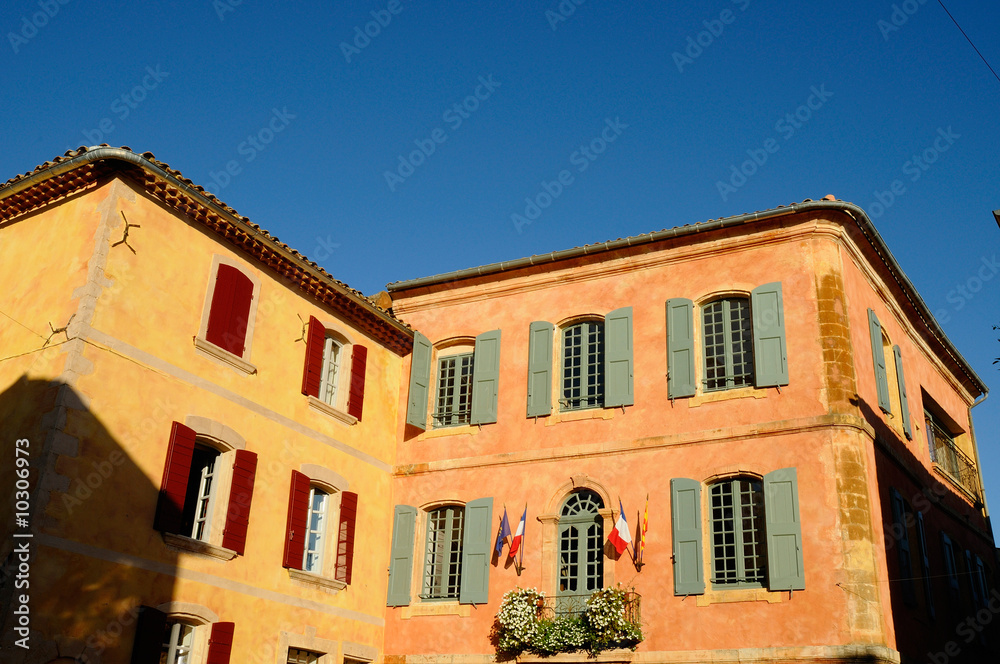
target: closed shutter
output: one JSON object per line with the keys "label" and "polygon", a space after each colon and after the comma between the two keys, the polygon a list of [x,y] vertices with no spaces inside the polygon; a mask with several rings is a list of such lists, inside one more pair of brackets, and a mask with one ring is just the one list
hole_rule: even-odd
{"label": "closed shutter", "polygon": [[243,354],[253,292],[253,283],[247,276],[232,266],[219,264],[206,333],[206,340],[238,356]]}
{"label": "closed shutter", "polygon": [[671,505],[673,552],[674,595],[692,595],[703,594],[705,590],[703,566],[701,507],[701,484],[697,481],[685,478],[675,478],[670,481],[671,491]]}
{"label": "closed shutter", "polygon": [[535,321],[529,325],[529,348],[527,394],[527,417],[549,416],[551,412],[552,360],[554,325],[544,321]]}
{"label": "closed shutter", "polygon": [[887,413],[891,412],[886,365],[883,348],[881,326],[876,315],[872,309],[868,309],[869,323],[878,402],[880,409]]}
{"label": "closed shutter", "polygon": [[920,550],[922,575],[926,606],[928,613],[932,619],[935,617],[935,611],[933,599],[932,586],[930,579],[930,565],[923,514],[919,510],[916,514],[916,522],[919,548]]}
{"label": "closed shutter", "polygon": [[322,374],[324,345],[325,341],[325,329],[315,317],[310,316],[306,334],[306,347],[302,386],[302,394],[318,398],[319,394]]}
{"label": "closed shutter", "polygon": [[194,430],[177,422],[173,421],[154,522],[154,528],[162,532],[179,533],[182,528],[184,506],[196,437]]}
{"label": "closed shutter", "polygon": [[604,407],[610,407],[634,405],[633,382],[633,314],[632,307],[624,307],[608,313],[605,319],[605,389]]}
{"label": "closed shutter", "polygon": [[223,538],[223,547],[231,549],[242,555],[244,554],[257,464],[257,454],[246,450],[236,450],[235,455],[235,460],[233,468],[233,476],[227,513],[227,518]]}
{"label": "closed shutter", "polygon": [[966,549],[965,552],[966,568],[966,572],[970,587],[972,592],[972,596],[975,608],[981,608],[983,604],[979,594],[978,573],[973,561],[973,555],[970,550]]}
{"label": "closed shutter", "polygon": [[474,425],[480,424],[495,423],[497,419],[498,390],[500,369],[499,363],[500,355],[501,331],[498,329],[481,334],[476,337],[473,365],[473,378],[472,401],[470,423]]}
{"label": "closed shutter", "polygon": [[912,434],[908,401],[902,364],[900,347],[896,344],[893,348],[894,359],[897,379],[900,402],[900,408],[902,412],[902,423],[905,436],[908,440],[912,440]]}
{"label": "closed shutter", "polygon": [[489,570],[492,553],[492,514],[493,498],[484,498],[471,501],[465,506],[463,544],[459,603],[484,604],[488,603],[489,577]]}
{"label": "closed shutter", "polygon": [[891,511],[893,523],[892,535],[896,538],[896,545],[899,568],[898,578],[900,579],[904,600],[908,604],[912,606],[915,602],[915,595],[913,585],[912,563],[908,529],[906,525],[906,511],[905,504],[901,495],[895,488],[890,488]]}
{"label": "closed shutter", "polygon": [[352,583],[354,549],[358,502],[358,494],[346,491],[341,493],[341,498],[335,578],[347,584]]}
{"label": "closed shutter", "polygon": [[301,472],[293,470],[291,474],[291,481],[287,515],[283,563],[284,567],[301,570],[303,566],[304,550],[308,524],[310,479]]}
{"label": "closed shutter", "polygon": [[147,664],[160,661],[166,623],[166,614],[154,608],[140,605],[136,623],[136,629],[131,656],[130,664]]}
{"label": "closed shutter", "polygon": [[949,536],[942,532],[941,535],[942,549],[944,560],[950,599],[953,610],[958,610],[960,597],[957,563],[954,543]]}
{"label": "closed shutter", "polygon": [[751,292],[751,306],[754,348],[755,380],[757,387],[783,386],[788,384],[787,354],[783,310],[782,287],[780,281],[759,286]]}
{"label": "closed shutter", "polygon": [[696,367],[693,323],[693,301],[685,298],[672,298],[666,301],[668,393],[670,399],[694,396],[696,391],[695,365]]}
{"label": "closed shutter", "polygon": [[363,345],[354,344],[352,354],[351,377],[348,404],[348,413],[357,418],[358,422],[362,420],[368,349]]}
{"label": "closed shutter", "polygon": [[797,473],[795,468],[784,468],[764,475],[765,525],[767,542],[769,590],[801,590],[805,589],[801,529],[797,485]]}
{"label": "closed shutter", "polygon": [[406,423],[425,430],[428,398],[429,394],[428,389],[430,378],[431,346],[429,340],[419,332],[415,332],[411,357],[411,368],[408,393],[408,399]]}
{"label": "closed shutter", "polygon": [[389,577],[387,599],[387,606],[406,606],[410,604],[410,590],[411,586],[415,524],[417,512],[416,508],[406,505],[397,505],[394,510],[393,523],[393,532],[390,557]]}
{"label": "closed shutter", "polygon": [[209,639],[208,652],[206,659],[206,664],[229,664],[231,655],[234,633],[234,623],[230,622],[217,622],[212,625],[211,635]]}

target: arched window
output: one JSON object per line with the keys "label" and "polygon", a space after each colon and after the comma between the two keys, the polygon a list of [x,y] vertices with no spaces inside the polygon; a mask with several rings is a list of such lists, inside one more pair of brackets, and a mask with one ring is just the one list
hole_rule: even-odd
{"label": "arched window", "polygon": [[181,621],[168,620],[165,625],[160,661],[164,664],[189,664],[194,638],[195,627]]}
{"label": "arched window", "polygon": [[733,297],[713,301],[702,308],[705,384],[706,391],[721,390],[754,385],[754,375],[753,338],[749,298]]}
{"label": "arched window", "polygon": [[759,478],[739,477],[716,482],[710,486],[710,493],[712,552],[712,582],[714,586],[749,587],[761,587],[766,584],[767,558],[765,549],[766,541],[764,530],[764,503],[762,482]]}
{"label": "arched window", "polygon": [[557,612],[562,613],[577,613],[585,610],[585,601],[594,591],[603,587],[603,541],[603,518],[598,512],[605,506],[600,496],[592,490],[582,490],[571,494],[562,505],[558,525],[559,559],[557,595]]}
{"label": "arched window", "polygon": [[339,380],[342,349],[343,344],[329,333],[325,336],[320,383],[320,394],[319,399],[331,406],[337,406]]}

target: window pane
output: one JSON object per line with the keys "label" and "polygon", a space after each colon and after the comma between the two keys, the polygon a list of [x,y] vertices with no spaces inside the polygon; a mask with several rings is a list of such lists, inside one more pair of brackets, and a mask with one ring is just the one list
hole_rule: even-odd
{"label": "window pane", "polygon": [[712,546],[712,583],[718,585],[728,584],[755,587],[763,585],[766,579],[766,553],[765,548],[762,483],[756,479],[733,479],[712,484],[710,491]]}
{"label": "window pane", "polygon": [[327,517],[328,494],[317,487],[310,487],[309,505],[310,505],[307,539],[304,554],[303,567],[307,572],[322,573],[322,566]]}
{"label": "window pane", "polygon": [[456,506],[434,510],[428,514],[427,541],[425,560],[424,589],[422,597],[426,599],[458,599],[461,577],[462,544],[464,527],[464,507]]}
{"label": "window pane", "polygon": [[470,353],[438,359],[438,388],[435,413],[434,411],[435,426],[455,426],[469,424],[471,415],[472,381],[473,376],[474,354]]}
{"label": "window pane", "polygon": [[194,628],[187,624],[175,622],[166,622],[160,660],[160,664],[189,664]]}
{"label": "window pane", "polygon": [[563,410],[603,407],[604,369],[604,323],[599,321],[578,324],[567,328],[563,331],[563,397],[561,402]]}
{"label": "window pane", "polygon": [[593,491],[586,490],[571,494],[564,503],[560,513],[559,526],[559,576],[557,594],[557,613],[577,613],[585,609],[585,600],[592,592],[603,587],[603,569],[604,553],[603,518],[598,512],[604,505],[600,497]]}
{"label": "window pane", "polygon": [[332,405],[336,405],[337,393],[337,386],[339,374],[339,366],[341,351],[341,345],[331,338],[326,336],[324,348],[324,352],[321,376],[320,395],[320,399],[326,403]]}
{"label": "window pane", "polygon": [[287,660],[288,664],[315,664],[318,660],[321,654],[299,649],[289,648]]}
{"label": "window pane", "polygon": [[702,308],[705,377],[704,382],[706,390],[718,390],[754,384],[753,340],[750,305],[748,298],[729,298],[712,302]]}

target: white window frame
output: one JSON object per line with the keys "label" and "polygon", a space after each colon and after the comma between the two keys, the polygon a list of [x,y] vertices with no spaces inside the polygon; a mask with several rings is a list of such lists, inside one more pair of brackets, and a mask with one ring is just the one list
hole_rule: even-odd
{"label": "white window frame", "polygon": [[[314,484],[310,484],[309,501],[309,508],[307,524],[306,541],[303,554],[303,571],[323,576],[324,568],[325,553],[329,547],[327,541],[330,531],[328,524],[330,520],[331,493]],[[314,532],[316,536],[317,546],[316,550],[311,550],[309,544]],[[319,510],[315,509],[315,499],[317,495],[322,495],[322,504]],[[313,556],[313,564],[309,565],[310,554]],[[314,528],[314,520],[317,521]]]}
{"label": "white window frame", "polygon": [[[161,644],[161,653],[166,649],[166,664],[193,664],[193,654],[195,650],[195,637],[197,630],[197,626],[178,620],[173,620],[168,617],[167,625],[170,629],[169,634],[165,633],[166,642]],[[187,644],[183,643],[185,627]],[[177,652],[182,648],[186,648],[186,652]]]}
{"label": "white window frame", "polygon": [[344,353],[346,345],[328,332],[325,336],[320,385],[320,400],[333,407],[338,407],[339,388],[341,380]]}

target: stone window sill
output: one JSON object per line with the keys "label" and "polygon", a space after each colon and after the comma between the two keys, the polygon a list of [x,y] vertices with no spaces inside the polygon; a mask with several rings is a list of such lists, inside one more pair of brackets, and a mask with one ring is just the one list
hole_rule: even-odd
{"label": "stone window sill", "polygon": [[569,411],[556,411],[552,415],[545,417],[545,426],[552,426],[564,422],[568,422],[592,420],[598,419],[603,420],[609,420],[614,418],[616,413],[617,407],[613,408],[592,408]]}
{"label": "stone window sill", "polygon": [[252,375],[257,373],[257,368],[252,364],[246,361],[242,358],[211,343],[204,339],[196,336],[194,338],[194,345],[197,351],[211,359],[218,360],[231,367],[247,375]]}
{"label": "stone window sill", "polygon": [[348,586],[345,582],[315,574],[310,572],[288,568],[289,577],[294,581],[335,594]]}
{"label": "stone window sill", "polygon": [[745,387],[709,392],[704,392],[694,397],[687,398],[688,408],[694,408],[706,403],[711,403],[746,398],[762,399],[768,397],[768,388]]}
{"label": "stone window sill", "polygon": [[429,601],[427,602],[418,602],[402,608],[400,616],[403,619],[409,619],[414,617],[427,616],[441,616],[454,615],[462,617],[469,617],[471,614],[471,605],[465,604],[460,604],[456,601]]}
{"label": "stone window sill", "polygon": [[164,542],[171,548],[188,552],[223,561],[232,560],[238,555],[236,551],[184,536],[172,533],[163,533]]}
{"label": "stone window sill", "polygon": [[421,440],[452,436],[465,435],[478,435],[480,431],[480,425],[462,425],[460,426],[442,427],[430,429],[420,436]]}
{"label": "stone window sill", "polygon": [[349,426],[356,424],[359,420],[352,415],[326,403],[312,396],[308,396],[308,403],[310,407],[343,423]]}
{"label": "stone window sill", "polygon": [[702,607],[714,604],[745,602],[753,602],[782,603],[784,591],[770,591],[765,588],[739,588],[722,590],[718,589],[706,588],[705,593],[697,596],[697,606]]}

